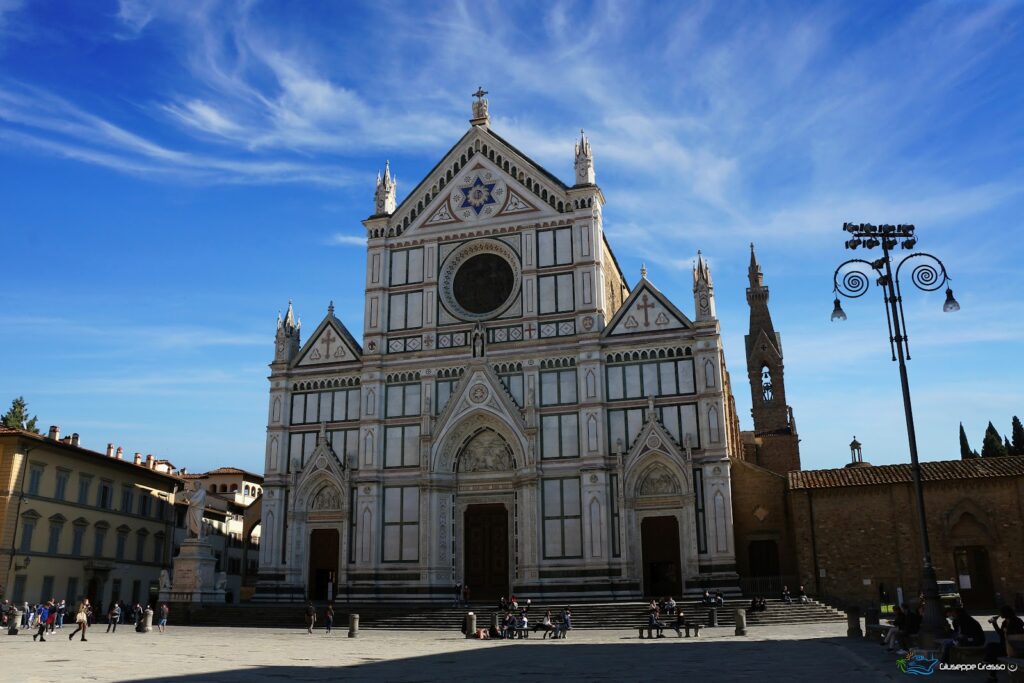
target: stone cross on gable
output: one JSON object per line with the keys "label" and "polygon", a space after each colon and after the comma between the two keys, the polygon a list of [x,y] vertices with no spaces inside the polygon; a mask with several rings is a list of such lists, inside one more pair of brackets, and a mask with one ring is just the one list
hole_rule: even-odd
{"label": "stone cross on gable", "polygon": [[338,340],[337,338],[332,336],[330,328],[328,328],[322,338],[323,343],[324,342],[326,351],[325,353],[325,357],[330,358],[330,350],[331,344]]}
{"label": "stone cross on gable", "polygon": [[650,303],[648,296],[645,292],[642,297],[643,303],[636,306],[643,311],[644,315],[644,326],[648,328],[650,324],[649,315],[649,310],[654,308],[654,304]]}

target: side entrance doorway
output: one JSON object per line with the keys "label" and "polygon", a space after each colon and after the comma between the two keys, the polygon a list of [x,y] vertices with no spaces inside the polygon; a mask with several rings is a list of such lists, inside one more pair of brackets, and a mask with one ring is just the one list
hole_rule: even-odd
{"label": "side entrance doorway", "polygon": [[336,529],[316,529],[311,532],[309,546],[309,575],[308,582],[309,600],[326,600],[334,598],[334,589],[338,574],[339,534]]}
{"label": "side entrance doorway", "polygon": [[995,591],[988,552],[984,546],[962,546],[954,549],[954,558],[960,595],[964,606],[971,610],[991,608],[995,603]]}
{"label": "side entrance doorway", "polygon": [[470,588],[470,600],[494,600],[509,593],[508,513],[504,504],[479,504],[467,506],[464,515],[464,563],[463,582]]}
{"label": "side entrance doorway", "polygon": [[677,519],[673,516],[647,517],[641,521],[641,525],[644,592],[647,597],[659,598],[669,596],[681,597],[683,587],[682,582],[679,548],[679,529]]}

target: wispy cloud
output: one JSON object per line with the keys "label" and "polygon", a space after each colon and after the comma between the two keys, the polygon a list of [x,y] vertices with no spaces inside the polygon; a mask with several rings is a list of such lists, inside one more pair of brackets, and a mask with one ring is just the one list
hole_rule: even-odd
{"label": "wispy cloud", "polygon": [[331,246],[347,246],[366,247],[366,239],[365,235],[352,235],[339,233],[335,233],[327,240],[327,244]]}
{"label": "wispy cloud", "polygon": [[31,334],[37,334],[41,336],[58,335],[69,338],[86,338],[100,342],[109,349],[123,352],[128,349],[165,350],[195,350],[213,347],[267,346],[268,336],[264,333],[243,333],[217,328],[192,326],[138,325],[121,324],[113,322],[100,326],[87,324],[71,319],[56,317],[18,315],[0,317],[0,322],[12,329],[16,328]]}

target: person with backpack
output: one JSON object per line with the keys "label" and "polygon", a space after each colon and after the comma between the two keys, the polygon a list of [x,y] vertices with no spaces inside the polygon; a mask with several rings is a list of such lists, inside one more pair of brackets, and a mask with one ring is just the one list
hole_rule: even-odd
{"label": "person with backpack", "polygon": [[116,628],[120,620],[121,614],[121,609],[119,603],[116,601],[112,601],[109,613],[108,614],[108,624],[107,633],[113,632],[116,633]]}
{"label": "person with backpack", "polygon": [[316,619],[316,612],[313,604],[310,600],[305,609],[305,616],[307,627],[307,633],[312,634]]}
{"label": "person with backpack", "polygon": [[47,622],[51,606],[49,602],[45,604],[41,603],[38,607],[37,616],[38,629],[36,634],[33,635],[33,641],[40,638],[40,642],[45,642],[45,634],[47,627]]}

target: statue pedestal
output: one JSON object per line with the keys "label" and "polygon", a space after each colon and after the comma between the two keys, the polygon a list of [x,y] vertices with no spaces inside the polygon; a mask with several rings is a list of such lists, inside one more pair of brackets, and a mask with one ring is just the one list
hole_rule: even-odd
{"label": "statue pedestal", "polygon": [[175,602],[217,604],[225,604],[225,591],[215,572],[216,558],[211,546],[207,541],[190,537],[182,543],[178,556],[173,559],[173,578],[170,590],[161,590],[159,597],[160,602]]}

